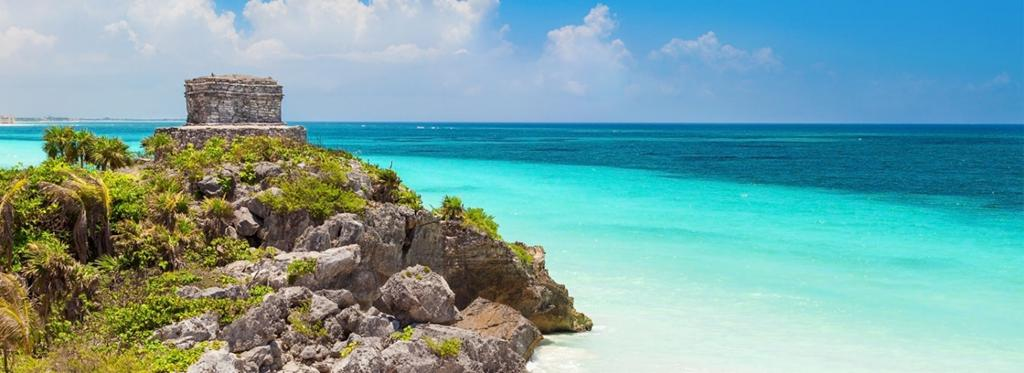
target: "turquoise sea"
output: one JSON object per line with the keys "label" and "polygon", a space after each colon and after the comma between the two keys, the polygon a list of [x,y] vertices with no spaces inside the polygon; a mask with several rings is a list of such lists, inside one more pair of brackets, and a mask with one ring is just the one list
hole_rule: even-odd
{"label": "turquoise sea", "polygon": [[[1024,126],[798,125],[460,124],[305,123],[312,142],[345,149],[384,166],[391,166],[433,206],[446,194],[455,194],[497,216],[504,238],[545,245],[551,275],[570,289],[578,308],[596,321],[593,333],[549,336],[528,366],[535,372],[967,372],[1024,372]],[[40,125],[0,127],[0,166],[41,161]],[[162,123],[89,123],[80,125],[101,134],[119,136],[134,144]]]}

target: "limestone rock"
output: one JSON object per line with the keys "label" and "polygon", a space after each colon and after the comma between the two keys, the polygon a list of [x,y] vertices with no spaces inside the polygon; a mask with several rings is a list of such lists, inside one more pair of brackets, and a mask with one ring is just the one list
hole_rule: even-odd
{"label": "limestone rock", "polygon": [[249,209],[245,207],[241,207],[234,211],[234,226],[238,234],[243,237],[250,237],[256,235],[261,226],[257,221]]}
{"label": "limestone rock", "polygon": [[224,191],[222,186],[218,177],[212,175],[208,175],[196,183],[196,187],[198,188],[199,192],[206,196],[210,197],[215,196],[222,195]]}
{"label": "limestone rock", "polygon": [[383,314],[372,308],[364,313],[357,304],[340,311],[337,315],[325,321],[325,327],[330,335],[339,340],[343,339],[353,333],[365,337],[387,337],[392,333],[397,330],[398,324],[397,320],[391,318],[387,315]]}
{"label": "limestone rock", "polygon": [[330,248],[348,245],[355,243],[364,231],[363,224],[357,220],[358,216],[354,214],[346,213],[342,213],[331,217],[318,226],[307,228],[302,235],[298,237],[295,245],[292,251],[322,251]]}
{"label": "limestone rock", "polygon": [[458,312],[455,306],[455,296],[442,276],[432,271],[427,267],[418,265],[406,269],[391,276],[381,289],[382,294],[380,300],[381,309],[394,315],[405,323],[419,322],[426,323],[449,324],[455,322],[458,318]]}
{"label": "limestone rock", "polygon": [[202,354],[197,362],[193,364],[187,369],[187,373],[239,373],[244,372],[245,366],[243,361],[235,356],[234,354],[222,349],[218,350],[209,350]]}
{"label": "limestone rock", "polygon": [[477,298],[472,304],[460,312],[461,320],[452,326],[473,331],[483,336],[499,338],[509,342],[513,350],[524,358],[528,360],[532,354],[534,349],[542,339],[542,334],[533,324],[514,309],[508,306],[481,298]]}
{"label": "limestone rock", "polygon": [[321,373],[315,369],[311,367],[295,361],[291,361],[284,365],[280,371],[282,373]]}
{"label": "limestone rock", "polygon": [[264,180],[270,178],[275,177],[283,173],[283,169],[277,163],[267,162],[260,162],[255,165],[254,169],[255,175],[258,180]]}
{"label": "limestone rock", "polygon": [[310,310],[310,314],[309,316],[312,321],[318,322],[329,316],[333,315],[339,312],[338,304],[331,300],[323,296],[314,294],[311,299]]}
{"label": "limestone rock", "polygon": [[282,364],[282,351],[276,342],[272,342],[267,345],[254,348],[239,355],[239,358],[243,361],[246,373],[264,373],[279,370]]}
{"label": "limestone rock", "polygon": [[340,309],[346,308],[357,303],[353,294],[349,291],[345,289],[325,289],[316,291],[315,294],[325,297],[337,304]]}
{"label": "limestone rock", "polygon": [[314,289],[322,289],[334,287],[356,269],[360,259],[360,249],[358,245],[350,245],[342,247],[333,248],[320,252],[299,252],[283,253],[275,256],[274,260],[280,263],[286,269],[288,263],[300,260],[316,260],[316,266],[312,273],[293,278],[292,284],[304,286]]}
{"label": "limestone rock", "polygon": [[505,340],[491,337],[483,336],[471,331],[450,326],[431,324],[421,324],[414,327],[413,340],[429,338],[439,342],[447,339],[456,338],[461,340],[461,347],[460,356],[466,356],[470,360],[481,364],[480,370],[473,371],[494,372],[525,372],[525,360],[513,350],[511,344]]}
{"label": "limestone rock", "polygon": [[278,334],[286,328],[284,320],[287,316],[289,304],[287,300],[275,294],[270,294],[262,303],[251,309],[226,327],[225,327],[219,338],[227,342],[231,352],[239,352],[265,345],[276,338]]}
{"label": "limestone rock", "polygon": [[185,349],[193,347],[196,343],[213,339],[217,337],[219,326],[218,319],[216,315],[212,313],[204,313],[204,314],[177,322],[173,324],[165,326],[155,331],[155,337],[178,348]]}

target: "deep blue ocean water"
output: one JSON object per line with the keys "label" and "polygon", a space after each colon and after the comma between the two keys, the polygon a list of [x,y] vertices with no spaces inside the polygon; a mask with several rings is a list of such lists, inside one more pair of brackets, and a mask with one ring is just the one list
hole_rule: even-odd
{"label": "deep blue ocean water", "polygon": [[[549,270],[574,294],[578,307],[597,322],[594,333],[550,336],[529,366],[537,372],[699,371],[1022,371],[1024,366],[1024,174],[1024,126],[880,125],[728,125],[306,123],[311,142],[345,149],[381,165],[394,167],[408,184],[422,194],[427,205],[437,205],[444,194],[455,194],[497,216],[504,237],[546,246]],[[0,166],[41,161],[40,126],[0,127]],[[80,125],[103,135],[119,136],[134,145],[162,123],[90,123]]]}

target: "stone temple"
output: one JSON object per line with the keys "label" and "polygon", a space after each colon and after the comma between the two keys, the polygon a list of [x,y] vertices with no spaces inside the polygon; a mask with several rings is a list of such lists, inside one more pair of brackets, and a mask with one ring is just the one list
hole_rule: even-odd
{"label": "stone temple", "polygon": [[187,111],[187,121],[183,126],[157,129],[156,133],[166,133],[173,137],[179,146],[184,147],[190,144],[199,148],[211,137],[220,137],[229,140],[242,136],[272,136],[285,138],[306,143],[306,129],[300,126],[289,126],[281,120],[281,104],[283,97],[283,88],[271,78],[257,77],[242,75],[212,75],[201,77],[185,81],[185,95]]}

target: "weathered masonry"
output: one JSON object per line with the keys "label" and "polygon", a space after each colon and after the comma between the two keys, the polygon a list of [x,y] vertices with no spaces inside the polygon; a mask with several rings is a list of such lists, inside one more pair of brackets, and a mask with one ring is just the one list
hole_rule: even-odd
{"label": "weathered masonry", "polygon": [[283,88],[271,78],[257,77],[242,75],[211,75],[185,81],[185,94],[187,113],[187,121],[183,126],[157,129],[157,133],[166,133],[172,136],[180,147],[191,145],[200,148],[210,138],[219,137],[229,140],[242,136],[271,136],[280,137],[306,142],[306,130],[300,126],[289,126],[281,121],[281,104],[283,97]]}

